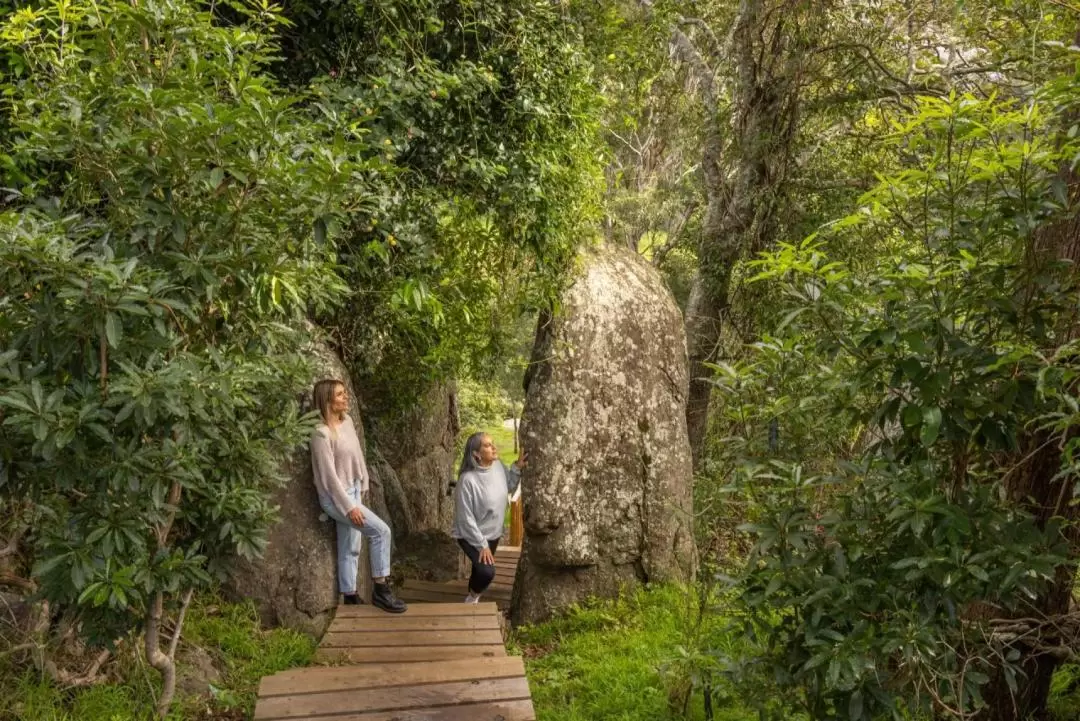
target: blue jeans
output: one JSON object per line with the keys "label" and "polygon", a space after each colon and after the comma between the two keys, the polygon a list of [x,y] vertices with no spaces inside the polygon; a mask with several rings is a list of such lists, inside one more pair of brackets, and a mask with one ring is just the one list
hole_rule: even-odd
{"label": "blue jeans", "polygon": [[357,589],[358,562],[361,549],[361,536],[369,539],[369,552],[372,578],[389,577],[390,568],[391,531],[387,524],[368,508],[360,503],[360,485],[354,485],[347,493],[360,509],[364,517],[364,526],[357,526],[339,512],[329,497],[319,494],[320,507],[336,523],[339,590],[345,594],[355,593]]}

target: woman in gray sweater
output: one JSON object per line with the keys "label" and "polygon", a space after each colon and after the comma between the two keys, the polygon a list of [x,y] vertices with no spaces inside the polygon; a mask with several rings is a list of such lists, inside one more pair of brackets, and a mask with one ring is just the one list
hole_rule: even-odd
{"label": "woman in gray sweater", "polygon": [[481,595],[493,581],[496,572],[494,554],[503,533],[508,497],[519,486],[521,469],[525,466],[526,458],[525,454],[509,468],[499,460],[497,449],[489,434],[475,433],[467,439],[455,494],[455,516],[452,534],[470,561],[472,566],[465,603],[478,603]]}
{"label": "woman in gray sweater", "polygon": [[394,596],[387,581],[390,571],[391,532],[387,524],[360,502],[363,494],[368,490],[369,480],[363,450],[351,418],[348,414],[349,398],[344,384],[337,380],[329,379],[316,382],[313,393],[313,402],[324,421],[313,432],[310,443],[314,481],[322,509],[337,525],[337,556],[339,589],[343,592],[345,605],[361,604],[357,588],[358,557],[362,537],[368,538],[371,570],[374,583],[371,604],[392,614],[406,611],[406,604]]}

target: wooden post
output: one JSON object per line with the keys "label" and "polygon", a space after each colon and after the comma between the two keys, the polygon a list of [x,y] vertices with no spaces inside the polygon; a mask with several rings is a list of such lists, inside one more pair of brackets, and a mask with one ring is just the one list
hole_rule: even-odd
{"label": "wooden post", "polygon": [[511,504],[511,513],[510,546],[519,547],[522,545],[524,532],[523,525],[523,510],[522,499],[519,498]]}

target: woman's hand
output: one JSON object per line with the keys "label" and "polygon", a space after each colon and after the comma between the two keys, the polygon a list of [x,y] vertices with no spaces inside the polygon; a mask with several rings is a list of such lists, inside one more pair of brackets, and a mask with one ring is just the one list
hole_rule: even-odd
{"label": "woman's hand", "polygon": [[521,454],[514,464],[520,469],[524,469],[527,465],[527,459],[528,455],[526,451],[522,450]]}
{"label": "woman's hand", "polygon": [[365,523],[365,519],[358,506],[349,511],[348,516],[349,519],[354,525],[362,527]]}
{"label": "woman's hand", "polygon": [[495,560],[490,548],[484,547],[486,548],[482,549],[479,555],[479,563],[486,565],[495,565]]}

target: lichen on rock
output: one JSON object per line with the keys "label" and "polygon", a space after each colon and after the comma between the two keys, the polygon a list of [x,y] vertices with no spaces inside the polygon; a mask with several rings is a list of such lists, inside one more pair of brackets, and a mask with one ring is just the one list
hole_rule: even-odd
{"label": "lichen on rock", "polygon": [[512,609],[514,622],[535,622],[587,596],[613,596],[628,584],[692,578],[697,560],[692,533],[692,466],[685,417],[688,376],[685,335],[681,313],[658,272],[640,256],[618,247],[585,250],[581,273],[560,299],[558,314],[541,318],[529,378],[521,437],[530,459],[523,480],[525,538]]}

